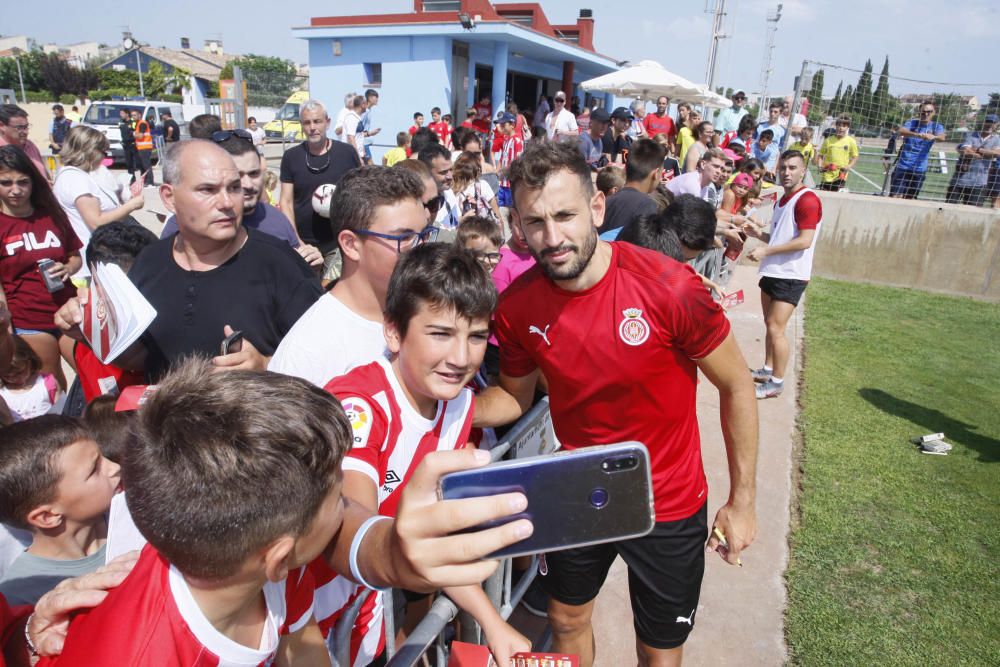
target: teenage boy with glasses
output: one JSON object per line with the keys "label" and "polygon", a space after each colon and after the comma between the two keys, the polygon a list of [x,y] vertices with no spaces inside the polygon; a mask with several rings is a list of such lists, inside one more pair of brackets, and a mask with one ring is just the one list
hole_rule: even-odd
{"label": "teenage boy with glasses", "polygon": [[298,376],[320,386],[360,365],[368,364],[384,355],[383,314],[390,275],[400,255],[425,242],[435,240],[438,230],[429,223],[424,201],[425,188],[420,178],[406,168],[371,166],[351,171],[342,179],[331,201],[331,221],[340,232],[337,239],[343,252],[343,269],[339,279],[328,293],[317,300],[292,328],[277,349],[268,368],[272,371]]}

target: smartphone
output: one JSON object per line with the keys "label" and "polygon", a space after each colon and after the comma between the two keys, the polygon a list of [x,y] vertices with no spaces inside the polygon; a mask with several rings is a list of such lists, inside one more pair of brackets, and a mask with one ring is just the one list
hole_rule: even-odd
{"label": "smartphone", "polygon": [[220,345],[220,356],[224,356],[233,353],[242,351],[243,331],[235,331],[225,338]]}
{"label": "smartphone", "polygon": [[504,461],[480,468],[447,474],[439,481],[439,497],[444,500],[478,497],[519,491],[527,496],[528,506],[524,512],[478,526],[470,530],[480,530],[523,518],[531,519],[534,526],[533,535],[491,554],[491,558],[510,557],[591,545],[643,536],[652,530],[655,519],[648,450],[638,441],[617,444],[587,447],[527,458]]}

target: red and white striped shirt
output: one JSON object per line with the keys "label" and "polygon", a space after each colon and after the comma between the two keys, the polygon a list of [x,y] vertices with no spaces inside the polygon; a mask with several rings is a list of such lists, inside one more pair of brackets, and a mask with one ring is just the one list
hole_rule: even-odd
{"label": "red and white striped shirt", "polygon": [[[438,411],[434,418],[426,419],[410,405],[388,360],[380,359],[330,381],[325,388],[339,399],[352,425],[354,444],[342,463],[343,469],[363,473],[378,487],[378,512],[386,516],[395,516],[401,491],[419,463],[428,453],[462,448],[469,442],[473,413],[473,393],[465,388],[454,400],[438,402]],[[340,576],[320,558],[308,566],[316,581],[316,618],[326,637],[347,607],[360,595],[366,594],[367,590]],[[372,593],[362,606],[351,637],[351,665],[366,665],[379,655],[384,645],[381,593]]]}

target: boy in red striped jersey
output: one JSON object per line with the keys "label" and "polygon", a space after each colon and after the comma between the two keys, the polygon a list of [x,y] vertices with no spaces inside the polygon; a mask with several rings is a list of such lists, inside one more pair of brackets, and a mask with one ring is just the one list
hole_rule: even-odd
{"label": "boy in red striped jersey", "polygon": [[[471,253],[450,244],[433,243],[417,247],[401,257],[390,279],[385,306],[385,337],[390,357],[357,368],[327,384],[326,389],[339,397],[353,427],[353,446],[344,459],[344,497],[386,517],[395,516],[401,492],[422,459],[430,452],[464,448],[468,443],[472,420],[473,397],[467,385],[481,365],[489,334],[489,321],[498,297],[489,275]],[[512,654],[530,648],[530,642],[503,621],[479,586],[446,587],[445,593],[480,623],[498,665],[507,665]],[[381,595],[375,594],[363,605],[351,639],[351,664],[366,665],[383,649]],[[310,566],[317,580],[317,617],[325,631],[335,623],[343,606],[358,595],[321,560]],[[416,604],[407,609],[411,617],[416,614]]]}

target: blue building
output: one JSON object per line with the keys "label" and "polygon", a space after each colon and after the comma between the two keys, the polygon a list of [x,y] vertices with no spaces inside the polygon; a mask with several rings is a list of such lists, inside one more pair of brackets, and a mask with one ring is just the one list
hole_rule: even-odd
{"label": "blue building", "polygon": [[[551,25],[538,3],[492,4],[487,0],[415,0],[413,13],[312,18],[309,27],[293,28],[295,35],[309,42],[310,94],[327,105],[332,118],[342,106],[345,94],[374,88],[381,94],[374,125],[383,129],[377,140],[382,149],[394,144],[395,133],[409,128],[414,111],[425,113],[429,123],[429,110],[436,106],[452,114],[456,126],[465,118],[466,109],[486,95],[491,99],[495,114],[503,102],[513,101],[529,119],[541,95],[553,95],[560,89],[586,105],[593,97],[578,89],[578,83],[618,69],[615,59],[596,52],[593,47],[594,20],[591,11],[583,8],[574,24]],[[601,94],[596,101],[603,106],[610,106],[612,99]]]}

